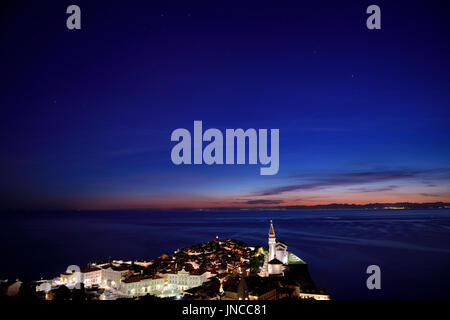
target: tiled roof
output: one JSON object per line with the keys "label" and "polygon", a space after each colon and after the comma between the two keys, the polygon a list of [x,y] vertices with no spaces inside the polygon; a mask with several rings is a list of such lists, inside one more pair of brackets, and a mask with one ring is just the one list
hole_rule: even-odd
{"label": "tiled roof", "polygon": [[100,271],[101,269],[97,267],[85,267],[87,268],[82,268],[79,270],[83,273],[87,273],[91,272]]}
{"label": "tiled roof", "polygon": [[275,258],[276,259],[273,259],[267,263],[271,264],[283,264],[281,261]]}
{"label": "tiled roof", "polygon": [[157,275],[143,275],[145,276],[141,276],[131,277],[127,279],[123,280],[123,282],[128,283],[138,282],[143,280],[152,279],[161,279],[163,278]]}

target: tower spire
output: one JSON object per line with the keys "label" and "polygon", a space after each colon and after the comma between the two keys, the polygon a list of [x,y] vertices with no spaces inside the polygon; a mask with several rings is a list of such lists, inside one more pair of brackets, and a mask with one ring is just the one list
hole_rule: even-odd
{"label": "tower spire", "polygon": [[273,222],[274,221],[270,220],[270,225],[269,238],[275,238],[275,234],[273,226]]}

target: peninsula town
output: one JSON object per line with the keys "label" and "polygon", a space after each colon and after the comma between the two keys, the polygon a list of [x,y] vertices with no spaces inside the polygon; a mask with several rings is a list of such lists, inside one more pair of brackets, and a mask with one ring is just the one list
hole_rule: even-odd
{"label": "peninsula town", "polygon": [[325,289],[317,288],[309,273],[307,263],[288,250],[287,244],[276,238],[273,222],[270,222],[267,246],[249,246],[243,242],[231,239],[223,240],[217,237],[212,241],[175,250],[172,255],[164,254],[156,259],[145,261],[117,259],[111,259],[90,264],[83,268],[72,266],[53,279],[28,282],[3,280],[0,284],[0,296],[12,298],[30,298],[46,300],[107,300],[130,299],[138,300],[153,299],[202,300],[262,300],[301,299],[330,300],[330,296]]}

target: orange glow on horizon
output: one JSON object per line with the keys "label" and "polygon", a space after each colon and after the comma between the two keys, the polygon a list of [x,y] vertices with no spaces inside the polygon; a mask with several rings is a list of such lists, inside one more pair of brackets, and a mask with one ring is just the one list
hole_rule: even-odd
{"label": "orange glow on horizon", "polygon": [[137,209],[198,209],[231,208],[265,208],[303,205],[307,206],[337,204],[353,204],[362,205],[372,203],[394,203],[405,202],[416,203],[439,202],[450,202],[450,196],[448,193],[442,196],[436,197],[424,195],[403,193],[399,192],[395,193],[387,193],[368,195],[364,193],[354,193],[348,194],[341,192],[332,196],[326,195],[304,196],[303,198],[297,195],[293,195],[276,197],[239,197],[229,195],[225,197],[216,197],[200,195],[170,195],[155,197],[156,196],[124,197],[110,197],[82,199],[71,204],[80,210],[114,210]]}

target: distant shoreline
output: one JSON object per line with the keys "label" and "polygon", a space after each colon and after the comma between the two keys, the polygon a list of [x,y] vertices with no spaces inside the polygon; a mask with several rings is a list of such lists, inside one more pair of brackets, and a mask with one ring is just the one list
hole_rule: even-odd
{"label": "distant shoreline", "polygon": [[191,212],[232,211],[271,211],[312,210],[322,211],[331,210],[420,210],[443,209],[450,209],[450,203],[445,202],[417,203],[402,202],[398,203],[381,203],[359,204],[338,204],[316,205],[309,206],[305,205],[291,206],[244,207],[229,207],[207,208],[134,208],[112,209],[82,209],[78,210],[74,209],[55,209],[23,210],[8,210],[0,211],[0,213],[12,213],[57,212],[112,212],[135,211],[149,211],[162,212],[167,211],[178,212],[187,211]]}

